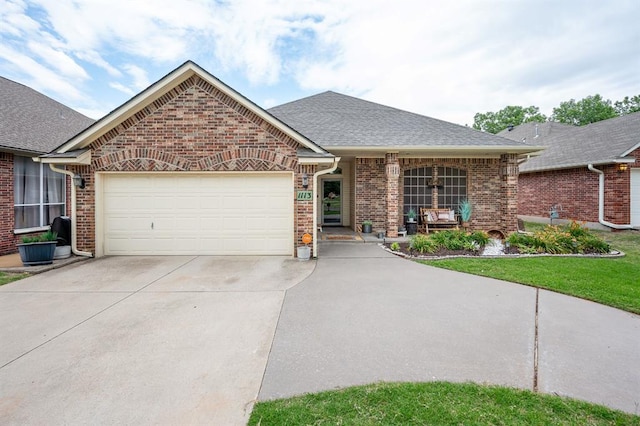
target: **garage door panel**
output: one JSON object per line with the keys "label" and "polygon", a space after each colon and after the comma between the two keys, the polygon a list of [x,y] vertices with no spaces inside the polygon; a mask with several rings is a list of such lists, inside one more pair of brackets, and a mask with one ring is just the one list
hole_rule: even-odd
{"label": "garage door panel", "polygon": [[176,174],[156,175],[114,174],[105,176],[103,198],[104,220],[104,254],[162,254],[255,255],[264,254],[291,255],[293,251],[293,186],[291,174],[274,173],[270,174],[226,174],[194,175]]}

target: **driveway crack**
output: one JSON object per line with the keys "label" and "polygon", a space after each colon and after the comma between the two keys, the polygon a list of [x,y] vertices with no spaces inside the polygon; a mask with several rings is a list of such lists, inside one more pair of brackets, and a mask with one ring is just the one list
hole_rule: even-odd
{"label": "driveway crack", "polygon": [[535,313],[535,318],[534,345],[534,357],[533,364],[534,362],[533,381],[533,391],[537,393],[538,391],[538,372],[539,350],[539,292],[540,292],[539,288],[536,288]]}

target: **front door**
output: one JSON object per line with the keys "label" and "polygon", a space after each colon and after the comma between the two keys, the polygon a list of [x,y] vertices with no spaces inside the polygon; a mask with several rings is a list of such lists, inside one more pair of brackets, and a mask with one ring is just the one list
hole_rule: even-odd
{"label": "front door", "polygon": [[323,196],[322,211],[322,225],[334,225],[338,226],[342,225],[342,179],[328,179],[322,181],[322,192]]}

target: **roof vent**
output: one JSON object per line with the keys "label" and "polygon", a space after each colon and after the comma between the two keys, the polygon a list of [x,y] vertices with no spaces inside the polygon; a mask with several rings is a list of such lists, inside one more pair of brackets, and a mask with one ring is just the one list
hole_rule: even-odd
{"label": "roof vent", "polygon": [[512,131],[514,129],[514,125],[508,125],[507,127],[508,131]]}
{"label": "roof vent", "polygon": [[539,136],[538,128],[538,124],[535,124],[535,134],[534,138],[538,138]]}

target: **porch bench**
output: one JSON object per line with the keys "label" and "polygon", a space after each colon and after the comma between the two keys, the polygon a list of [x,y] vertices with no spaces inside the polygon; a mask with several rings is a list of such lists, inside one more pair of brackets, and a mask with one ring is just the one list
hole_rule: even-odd
{"label": "porch bench", "polygon": [[428,234],[430,229],[458,229],[459,225],[458,217],[452,209],[444,208],[433,209],[431,208],[420,208],[420,215],[422,222],[422,231],[426,234]]}

